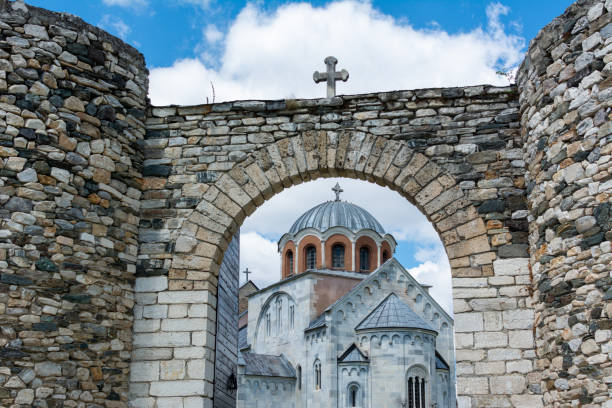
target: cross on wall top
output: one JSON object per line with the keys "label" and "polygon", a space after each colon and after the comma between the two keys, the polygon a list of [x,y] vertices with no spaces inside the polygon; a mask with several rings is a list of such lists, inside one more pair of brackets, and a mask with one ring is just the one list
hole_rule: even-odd
{"label": "cross on wall top", "polygon": [[331,98],[336,96],[336,81],[341,80],[345,83],[349,77],[349,73],[344,68],[340,71],[335,71],[335,68],[338,61],[334,56],[328,56],[324,61],[327,67],[327,71],[323,73],[315,71],[313,75],[313,80],[317,83],[327,81],[327,98]]}
{"label": "cross on wall top", "polygon": [[253,273],[251,272],[253,271],[249,271],[248,268],[248,266],[245,271],[242,272],[246,275],[246,282],[250,281],[249,280],[249,274]]}

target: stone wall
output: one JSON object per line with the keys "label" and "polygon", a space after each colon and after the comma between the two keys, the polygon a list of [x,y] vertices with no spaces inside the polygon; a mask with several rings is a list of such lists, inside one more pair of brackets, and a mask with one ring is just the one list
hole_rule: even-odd
{"label": "stone wall", "polygon": [[97,406],[114,407],[127,405],[129,362],[132,347],[133,285],[137,259],[142,157],[137,144],[143,139],[148,74],[141,54],[121,41],[73,16],[54,13],[17,2],[0,1],[0,406]]}
{"label": "stone wall", "polygon": [[139,52],[75,17],[0,0],[0,402],[4,404],[126,406],[131,356],[132,406],[151,406],[165,401],[186,406],[212,404],[216,344],[218,276],[224,254],[245,217],[281,189],[320,177],[341,176],[365,179],[395,189],[424,212],[441,236],[452,266],[456,325],[459,406],[539,407],[541,393],[547,406],[577,404],[608,408],[612,324],[610,265],[610,99],[611,1],[580,0],[541,32],[532,43],[515,87],[475,87],[388,92],[313,100],[241,101],[189,107],[150,107],[146,101],[147,71]]}
{"label": "stone wall", "polygon": [[612,302],[611,204],[612,200],[612,124],[611,120],[612,88],[612,1],[577,1],[565,14],[543,29],[532,42],[518,77],[520,93],[522,130],[525,143],[525,161],[529,164],[526,175],[528,190],[531,261],[534,283],[533,288],[536,301],[536,319],[537,369],[542,371],[541,391],[547,405],[566,406],[612,407],[610,386],[612,373]]}
{"label": "stone wall", "polygon": [[[141,251],[140,271],[144,274],[167,274],[173,290],[214,289],[221,257],[232,235],[255,208],[283,188],[319,177],[340,176],[368,179],[396,190],[422,210],[440,234],[453,268],[456,319],[459,399],[461,406],[538,406],[539,376],[532,374],[534,357],[533,316],[528,263],[527,219],[522,142],[519,126],[518,95],[515,87],[478,86],[465,88],[433,89],[350,96],[316,100],[244,101],[188,107],[153,107],[148,118],[145,145],[143,220],[153,216],[172,221],[140,230],[147,249],[155,245],[157,253]],[[163,243],[169,240],[177,242],[172,254]]]}

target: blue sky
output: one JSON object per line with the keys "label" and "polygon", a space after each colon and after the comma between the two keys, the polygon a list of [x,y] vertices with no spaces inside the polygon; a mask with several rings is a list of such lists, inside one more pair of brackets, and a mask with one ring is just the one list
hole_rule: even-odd
{"label": "blue sky", "polygon": [[[177,59],[196,56],[195,46],[202,40],[202,28],[212,23],[221,31],[225,32],[248,1],[192,0],[109,1],[95,0],[29,0],[28,4],[78,15],[91,24],[104,24],[104,16],[113,16],[106,24],[109,31],[117,35],[122,31],[112,26],[112,22],[122,21],[131,31],[123,36],[131,44],[136,46],[145,56],[150,67],[170,66]],[[418,28],[431,28],[434,23],[450,33],[467,32],[476,27],[486,25],[486,7],[492,2],[484,0],[420,0],[402,1],[376,0],[371,2],[374,8],[385,14]],[[516,31],[527,40],[533,38],[541,27],[563,12],[573,2],[569,0],[514,0],[500,2],[510,7],[510,12],[503,20],[517,24]],[[288,1],[273,0],[249,2],[271,13]],[[322,6],[331,2],[319,0],[307,2],[315,6]]]}
{"label": "blue sky", "polygon": [[[215,90],[215,101],[242,99],[308,98],[325,96],[325,86],[312,83],[312,71],[324,69],[323,60],[329,54],[339,58],[338,69],[347,68],[350,74],[349,82],[338,84],[338,93],[343,94],[417,88],[484,84],[509,85],[508,78],[496,74],[498,70],[513,72],[522,60],[527,44],[543,26],[562,13],[573,1],[566,0],[467,1],[463,0],[393,1],[374,0],[370,1],[347,0],[298,2],[282,1],[158,0],[30,0],[31,4],[76,15],[122,38],[144,53],[150,72],[150,97],[153,105],[205,103],[213,98],[211,82]],[[254,271],[252,278],[261,287],[276,281],[280,275],[276,242],[300,214],[323,201],[334,198],[330,188],[339,180],[345,191],[342,197],[369,210],[398,241],[396,256],[419,281],[433,285],[432,294],[448,311],[452,310],[450,268],[441,243],[432,226],[419,211],[396,193],[379,186],[356,180],[323,179],[293,187],[270,199],[246,220],[241,229],[241,267]]]}

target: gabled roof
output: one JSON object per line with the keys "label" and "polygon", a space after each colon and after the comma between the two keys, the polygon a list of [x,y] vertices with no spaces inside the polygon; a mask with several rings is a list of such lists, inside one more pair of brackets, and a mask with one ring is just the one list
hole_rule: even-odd
{"label": "gabled roof", "polygon": [[238,364],[245,366],[245,375],[272,377],[295,378],[296,376],[295,371],[289,361],[282,354],[279,356],[259,354],[245,352],[247,353],[240,353],[240,358]]}
{"label": "gabled roof", "polygon": [[[311,330],[318,327],[323,327],[325,320],[322,316],[329,312],[344,301],[351,297],[352,294],[362,290],[365,286],[370,284],[375,279],[376,279],[380,272],[385,270],[388,268],[397,267],[401,273],[403,273],[409,281],[416,285],[422,286],[419,282],[414,279],[395,257],[392,257],[371,273],[365,276],[365,278],[346,294],[327,307],[318,317],[313,320],[305,331]],[[437,305],[437,303],[427,291],[423,291],[423,296],[429,299],[432,303]],[[441,308],[439,310],[448,320],[453,321],[453,318],[449,315]]]}
{"label": "gabled roof", "polygon": [[353,343],[338,359],[339,362],[368,362],[369,360],[367,356]]}
{"label": "gabled roof", "polygon": [[395,293],[391,293],[354,329],[357,330],[378,329],[395,328],[402,328],[421,329],[436,332],[433,328],[413,311],[411,308],[400,300]]}

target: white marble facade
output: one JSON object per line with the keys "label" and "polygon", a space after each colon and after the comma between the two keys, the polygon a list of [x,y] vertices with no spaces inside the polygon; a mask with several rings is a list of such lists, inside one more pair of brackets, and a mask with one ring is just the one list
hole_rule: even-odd
{"label": "white marble facade", "polygon": [[[325,270],[310,271],[291,277],[258,292],[249,298],[249,317],[246,347],[243,343],[239,365],[238,407],[365,407],[377,408],[392,407],[445,408],[455,407],[453,328],[453,321],[433,299],[399,263],[393,258],[369,275]],[[363,329],[358,328],[383,302],[389,302],[390,295],[409,308],[433,330],[428,330],[421,327],[374,327]],[[316,283],[329,277],[359,281],[356,286],[318,316],[316,312],[317,296]],[[267,365],[268,372],[261,372],[261,365]],[[268,360],[260,361],[258,356],[266,356]],[[250,358],[248,365],[245,359],[245,354]]]}

